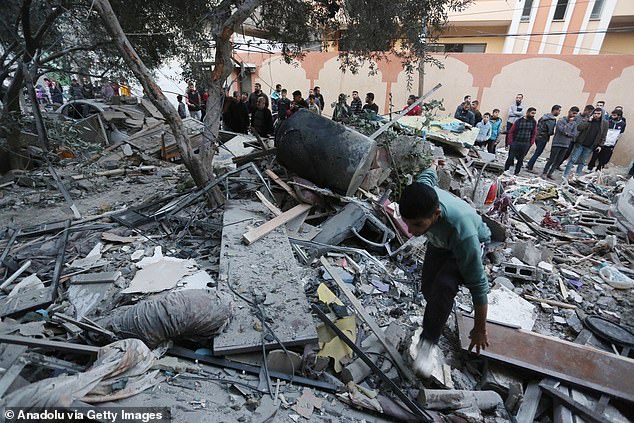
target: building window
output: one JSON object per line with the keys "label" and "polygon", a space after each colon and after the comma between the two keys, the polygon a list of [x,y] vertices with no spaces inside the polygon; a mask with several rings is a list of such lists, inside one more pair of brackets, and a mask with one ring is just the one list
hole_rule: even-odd
{"label": "building window", "polygon": [[601,17],[601,15],[604,3],[604,0],[595,0],[592,11],[590,17],[590,19],[595,20],[599,20]]}
{"label": "building window", "polygon": [[555,10],[553,19],[556,20],[564,20],[569,1],[570,0],[558,0],[557,3]]}
{"label": "building window", "polygon": [[533,5],[533,0],[525,0],[525,2],[522,13],[521,20],[522,22],[526,22],[530,21],[532,7]]}
{"label": "building window", "polygon": [[428,44],[428,52],[445,53],[485,53],[486,49],[486,44]]}

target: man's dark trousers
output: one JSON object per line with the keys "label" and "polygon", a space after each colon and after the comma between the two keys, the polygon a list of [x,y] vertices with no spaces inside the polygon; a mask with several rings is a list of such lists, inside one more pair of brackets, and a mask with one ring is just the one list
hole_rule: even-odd
{"label": "man's dark trousers", "polygon": [[452,310],[455,296],[463,279],[460,273],[454,255],[449,251],[435,247],[428,243],[422,270],[422,277],[421,290],[427,302],[425,309],[423,324],[423,338],[437,344],[441,334],[442,330]]}
{"label": "man's dark trousers", "polygon": [[548,141],[538,140],[537,139],[535,143],[536,147],[535,151],[532,156],[530,160],[528,162],[526,168],[529,170],[533,170],[534,165],[536,161],[540,156],[543,152],[546,145]]}
{"label": "man's dark trousers", "polygon": [[513,164],[516,159],[517,161],[515,167],[514,173],[515,175],[519,174],[523,164],[523,161],[530,148],[531,144],[529,143],[522,143],[516,141],[511,144],[509,148],[509,152],[507,160],[505,164],[505,170],[508,170]]}

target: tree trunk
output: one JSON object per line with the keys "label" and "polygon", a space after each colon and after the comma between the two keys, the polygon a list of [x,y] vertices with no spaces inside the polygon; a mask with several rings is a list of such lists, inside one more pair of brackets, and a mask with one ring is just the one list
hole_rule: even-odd
{"label": "tree trunk", "polygon": [[32,111],[40,145],[46,152],[50,151],[49,139],[46,130],[37,98],[36,90],[35,90],[33,74],[36,73],[36,68],[30,69],[28,64],[24,63],[22,66],[27,89],[32,105]]}
{"label": "tree trunk", "polygon": [[[212,163],[214,154],[213,143],[218,137],[218,128],[214,126],[215,131],[206,131],[203,144],[195,153],[182,121],[175,109],[152,78],[151,74],[134,49],[127,38],[108,0],[95,0],[94,4],[102,19],[106,29],[127,65],[135,75],[143,87],[147,96],[153,104],[161,113],[172,130],[180,154],[184,164],[189,171],[198,187],[203,187],[213,180],[213,170]],[[215,206],[214,202],[208,197],[211,206]]]}
{"label": "tree trunk", "polygon": [[28,150],[22,150],[22,146],[20,140],[20,135],[21,129],[19,121],[21,114],[20,99],[24,77],[21,65],[19,66],[9,87],[5,96],[2,118],[3,124],[8,128],[6,133],[8,150],[6,153],[8,157],[7,161],[10,169],[26,169],[30,161],[28,154]]}

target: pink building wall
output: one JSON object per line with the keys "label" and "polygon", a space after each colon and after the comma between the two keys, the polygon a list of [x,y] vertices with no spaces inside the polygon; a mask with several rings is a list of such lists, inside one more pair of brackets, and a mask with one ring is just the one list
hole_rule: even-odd
{"label": "pink building wall", "polygon": [[[628,165],[634,158],[634,55],[600,55],[474,54],[463,53],[437,56],[444,66],[443,70],[427,64],[423,81],[423,93],[440,83],[444,86],[433,97],[444,100],[447,115],[452,113],[465,95],[470,94],[474,100],[479,98],[482,112],[498,108],[502,110],[502,116],[506,119],[507,110],[517,93],[524,93],[525,105],[536,107],[539,116],[550,111],[552,104],[560,104],[565,110],[574,105],[582,108],[587,104],[594,104],[598,100],[604,100],[609,112],[614,106],[621,105],[624,109],[624,115],[630,124],[616,148],[612,161],[621,165]],[[418,74],[413,74],[412,86],[408,89],[407,76],[398,61],[380,62],[376,74],[368,76],[368,68],[361,69],[356,75],[340,70],[336,52],[307,53],[304,60],[295,64],[285,64],[279,55],[242,53],[240,59],[258,65],[252,81],[262,83],[264,92],[270,92],[276,84],[280,83],[291,92],[298,89],[305,93],[315,85],[320,86],[326,101],[324,114],[330,115],[332,111],[330,103],[335,101],[339,93],[351,94],[351,90],[357,90],[363,99],[365,92],[373,92],[381,114],[389,113],[389,98],[392,93],[393,111],[399,111],[404,107],[408,94],[418,94],[419,82]]]}

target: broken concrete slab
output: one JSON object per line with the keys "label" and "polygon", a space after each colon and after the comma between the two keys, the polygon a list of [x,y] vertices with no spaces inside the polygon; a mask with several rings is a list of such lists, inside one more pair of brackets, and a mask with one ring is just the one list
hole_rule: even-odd
{"label": "broken concrete slab", "polygon": [[542,252],[531,242],[519,241],[513,245],[512,254],[524,263],[530,266],[536,266],[541,260]]}
{"label": "broken concrete slab", "polygon": [[[294,256],[283,225],[277,228],[251,246],[244,245],[241,238],[251,224],[268,217],[268,210],[260,202],[246,201],[228,201],[225,205],[220,261],[218,289],[228,292],[233,291],[235,302],[242,307],[236,307],[234,316],[223,333],[219,334],[214,341],[214,353],[220,355],[261,350],[262,337],[260,320],[252,308],[235,294],[239,293],[252,302],[256,296],[263,297],[261,305],[268,319],[270,327],[285,346],[302,345],[317,341],[317,335]],[[279,347],[274,338],[267,336],[264,341],[266,348]]]}
{"label": "broken concrete slab", "polygon": [[511,325],[516,325],[524,329],[528,330],[532,329],[536,319],[534,305],[524,299],[505,286],[500,286],[499,288],[491,290],[488,296],[488,311],[487,318],[494,321]]}

